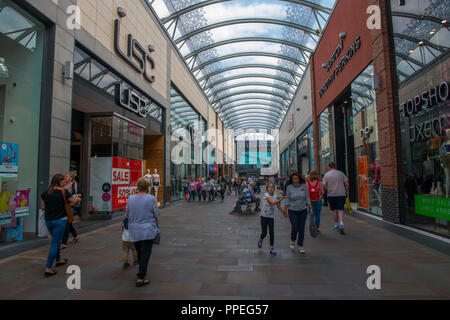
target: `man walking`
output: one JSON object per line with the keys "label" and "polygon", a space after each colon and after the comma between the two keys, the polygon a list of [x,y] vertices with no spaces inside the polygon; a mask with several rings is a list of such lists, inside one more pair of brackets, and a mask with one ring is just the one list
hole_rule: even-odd
{"label": "man walking", "polygon": [[328,203],[330,204],[330,208],[333,212],[334,224],[333,230],[338,231],[342,234],[344,234],[344,208],[349,188],[348,179],[343,172],[336,169],[336,164],[333,162],[329,163],[327,168],[327,172],[324,177],[323,183],[327,191]]}

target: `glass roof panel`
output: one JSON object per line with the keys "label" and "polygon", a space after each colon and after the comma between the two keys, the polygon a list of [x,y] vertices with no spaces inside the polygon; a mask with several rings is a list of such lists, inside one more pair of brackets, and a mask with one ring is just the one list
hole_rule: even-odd
{"label": "glass roof panel", "polygon": [[405,82],[408,78],[448,52],[450,45],[450,33],[447,20],[450,15],[450,8],[448,0],[408,0],[401,6],[397,0],[391,0],[391,5],[393,13],[393,25],[397,58],[397,68],[400,83]]}
{"label": "glass roof panel", "polygon": [[[298,82],[302,76],[311,54],[314,50],[335,4],[336,0],[308,0],[304,1],[284,0],[218,0],[214,1],[196,0],[149,0],[193,74],[201,86],[205,86],[207,96],[220,117],[226,121],[232,109],[243,110],[252,108],[251,101],[269,108],[268,104],[279,105],[281,109],[290,104]],[[268,112],[259,112],[254,115],[262,122],[274,116]],[[242,91],[257,91],[247,93]],[[286,90],[290,92],[288,96]]]}

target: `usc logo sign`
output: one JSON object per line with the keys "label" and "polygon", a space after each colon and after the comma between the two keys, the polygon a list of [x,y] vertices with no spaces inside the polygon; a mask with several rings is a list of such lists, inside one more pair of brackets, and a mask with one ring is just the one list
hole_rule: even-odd
{"label": "usc logo sign", "polygon": [[[155,82],[155,75],[148,75],[148,66],[151,69],[155,69],[155,64],[153,59],[150,54],[155,51],[153,46],[149,45],[146,51],[143,46],[129,33],[128,38],[127,53],[125,54],[120,47],[120,20],[116,19],[115,24],[114,47],[117,54],[121,56],[124,60],[138,72],[141,73],[148,82],[153,83]],[[136,64],[135,59],[137,62]]]}

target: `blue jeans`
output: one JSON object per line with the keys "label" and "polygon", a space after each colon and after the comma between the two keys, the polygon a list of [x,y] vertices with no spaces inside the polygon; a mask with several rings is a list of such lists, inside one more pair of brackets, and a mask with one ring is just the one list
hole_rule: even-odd
{"label": "blue jeans", "polygon": [[197,191],[199,202],[201,202],[202,198],[202,194],[201,190],[197,190]]}
{"label": "blue jeans", "polygon": [[322,200],[318,201],[311,201],[311,203],[313,211],[313,218],[315,218],[317,229],[320,229],[320,220],[321,212],[323,204]]}
{"label": "blue jeans", "polygon": [[189,196],[189,201],[195,201],[195,199],[196,191],[190,191]]}
{"label": "blue jeans", "polygon": [[236,206],[234,210],[232,211],[236,212],[240,212],[241,211],[240,206],[248,204],[245,200],[239,200],[236,204]]}
{"label": "blue jeans", "polygon": [[212,189],[209,193],[209,201],[215,201],[215,191],[213,190]]}
{"label": "blue jeans", "polygon": [[52,221],[46,221],[47,228],[52,237],[51,245],[50,250],[48,256],[47,264],[47,268],[52,268],[54,261],[60,261],[60,246],[67,224],[67,220],[54,220]]}
{"label": "blue jeans", "polygon": [[[300,247],[303,247],[305,232],[305,228],[307,215],[307,211],[306,209],[302,211],[293,211],[289,210],[289,216],[292,228],[291,235],[291,239],[294,243],[298,238],[298,242],[297,242]],[[297,235],[298,233],[298,237],[297,239]]]}

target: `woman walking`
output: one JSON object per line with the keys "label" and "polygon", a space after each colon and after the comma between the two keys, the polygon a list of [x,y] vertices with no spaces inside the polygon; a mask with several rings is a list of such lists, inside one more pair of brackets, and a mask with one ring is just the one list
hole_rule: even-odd
{"label": "woman walking", "polygon": [[312,217],[315,221],[317,228],[318,232],[320,232],[320,219],[322,207],[323,206],[322,197],[325,193],[325,188],[321,181],[320,182],[320,177],[318,172],[314,170],[310,172],[309,177],[309,181],[307,181],[307,185],[312,207],[313,212]]}
{"label": "woman walking", "polygon": [[261,226],[262,232],[259,240],[258,241],[258,248],[262,248],[263,241],[267,235],[267,227],[269,227],[270,241],[270,255],[277,255],[274,249],[274,217],[275,205],[284,215],[286,219],[288,217],[287,213],[283,210],[279,204],[285,197],[278,199],[275,193],[275,184],[270,182],[267,186],[267,191],[264,195],[263,204],[261,214]]}
{"label": "woman walking", "polygon": [[68,219],[65,204],[70,203],[77,203],[79,200],[73,198],[69,192],[64,188],[65,180],[65,176],[61,174],[57,174],[52,179],[49,187],[41,196],[41,209],[45,211],[45,217],[47,228],[52,237],[51,247],[49,251],[45,273],[45,277],[54,276],[57,272],[52,269],[53,265],[56,259],[56,267],[57,267],[67,264],[67,259],[61,261],[60,254],[60,244],[66,228]]}
{"label": "woman walking", "polygon": [[297,239],[299,253],[305,254],[303,246],[304,243],[305,227],[308,210],[306,209],[308,208],[312,211],[310,199],[307,187],[303,178],[297,173],[292,173],[289,180],[289,184],[286,189],[286,202],[284,212],[288,211],[292,228],[291,235],[291,241],[290,248],[295,250],[295,243]]}
{"label": "woman walking", "polygon": [[[77,204],[72,204],[72,207],[71,207],[73,215],[74,215],[80,202],[81,202],[82,194],[78,192],[78,188],[77,184],[75,180],[75,172],[68,172],[65,176],[65,184],[64,189],[67,190],[74,199],[79,199],[79,203],[78,201]],[[69,234],[72,234],[73,238],[72,243],[77,243],[80,238],[71,221],[68,221],[67,224],[66,229],[63,236],[61,245],[60,250],[67,248],[68,238],[69,240]]]}
{"label": "woman walking", "polygon": [[148,193],[148,182],[145,178],[140,178],[137,183],[137,193],[128,199],[127,208],[129,241],[134,243],[137,252],[139,267],[139,272],[137,275],[136,287],[141,287],[150,283],[150,281],[146,278],[149,260],[152,252],[153,242],[159,232],[156,215],[159,215],[159,209],[157,203],[156,198]]}

